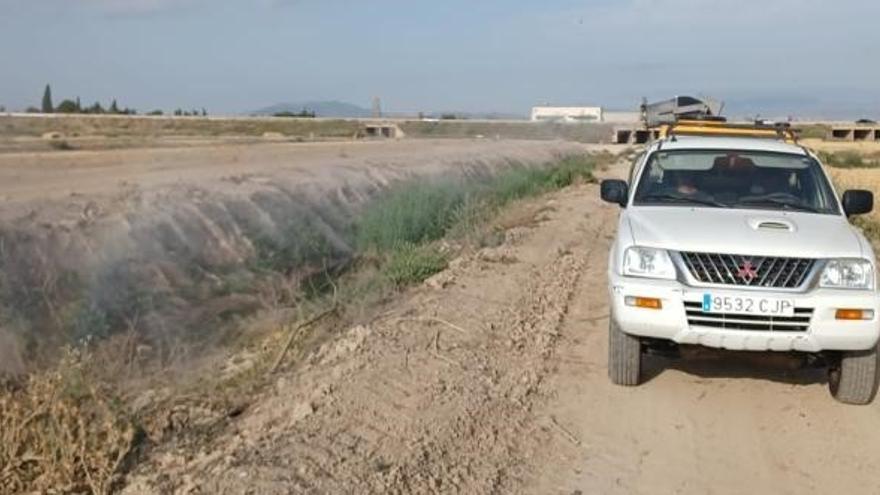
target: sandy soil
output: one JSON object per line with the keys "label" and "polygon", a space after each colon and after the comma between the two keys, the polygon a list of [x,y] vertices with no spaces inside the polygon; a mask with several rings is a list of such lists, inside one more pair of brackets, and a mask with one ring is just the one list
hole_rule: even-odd
{"label": "sandy soil", "polygon": [[572,188],[518,207],[519,226],[507,231],[505,244],[454,261],[451,267],[388,308],[388,312],[368,324],[343,331],[340,339],[325,344],[294,372],[284,374],[240,416],[195,448],[168,446],[129,476],[126,493],[737,493],[877,493],[880,487],[875,469],[880,461],[880,408],[843,406],[832,401],[820,371],[793,370],[780,356],[703,353],[677,362],[651,358],[648,383],[633,389],[613,387],[606,378],[607,299],[605,285],[606,258],[618,211],[599,202],[596,185]]}
{"label": "sandy soil", "polygon": [[289,178],[294,175],[299,182],[338,180],[350,169],[375,167],[389,169],[404,168],[416,173],[432,170],[437,171],[439,166],[502,158],[529,160],[536,156],[602,147],[559,142],[533,141],[454,140],[404,140],[396,141],[255,144],[180,148],[166,148],[0,154],[0,199],[6,206],[25,201],[62,199],[78,196],[122,192],[132,187],[151,188],[181,184],[196,184],[217,190],[229,189],[229,179],[277,175]]}

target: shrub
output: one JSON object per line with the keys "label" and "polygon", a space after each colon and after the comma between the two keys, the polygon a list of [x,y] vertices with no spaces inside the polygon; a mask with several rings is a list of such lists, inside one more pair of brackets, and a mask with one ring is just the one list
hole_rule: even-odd
{"label": "shrub", "polygon": [[55,110],[59,113],[66,113],[68,114],[77,113],[79,110],[75,101],[67,99],[61,102]]}
{"label": "shrub", "polygon": [[124,460],[131,450],[135,440],[135,427],[120,410],[119,403],[110,391],[96,388],[94,380],[88,377],[84,364],[88,358],[78,351],[69,351],[57,369],[32,376],[28,381],[16,387],[6,383],[0,390],[0,492],[7,493],[29,492],[44,493],[109,493],[118,479]]}
{"label": "shrub", "polygon": [[515,168],[500,175],[491,182],[490,186],[494,200],[499,206],[514,200],[532,196],[571,185],[578,180],[593,180],[592,173],[595,163],[591,158],[578,156],[562,157],[555,165],[545,168]]}
{"label": "shrub", "polygon": [[400,185],[370,205],[361,220],[358,231],[358,245],[363,250],[375,250],[381,252],[395,248],[401,243],[419,244],[436,240],[444,236],[454,226],[458,232],[462,230],[461,222],[475,224],[490,211],[513,201],[570,185],[578,180],[592,180],[593,160],[587,157],[574,156],[562,158],[554,164],[543,168],[530,168],[513,163],[510,168],[493,177],[468,182],[444,180],[422,181]]}
{"label": "shrub", "polygon": [[467,192],[464,185],[449,181],[435,181],[433,182],[417,182],[400,186],[375,202],[365,213],[359,225],[358,234],[359,245],[366,250],[373,249],[383,251],[396,248],[401,243],[419,244],[441,238],[451,225],[456,211],[464,201]]}
{"label": "shrub", "polygon": [[447,257],[434,246],[429,245],[421,246],[410,243],[402,243],[391,252],[384,269],[386,275],[396,286],[403,286],[418,283],[445,269],[447,265]]}

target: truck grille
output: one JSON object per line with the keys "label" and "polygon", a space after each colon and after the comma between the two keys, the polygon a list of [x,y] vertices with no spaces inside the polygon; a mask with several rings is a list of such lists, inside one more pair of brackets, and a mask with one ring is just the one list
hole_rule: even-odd
{"label": "truck grille", "polygon": [[788,317],[780,316],[776,317],[759,315],[746,315],[723,313],[703,313],[701,302],[684,302],[689,326],[699,326],[734,330],[755,331],[790,332],[806,332],[809,327],[809,323],[813,313],[813,308],[795,308],[794,316]]}
{"label": "truck grille", "polygon": [[681,252],[680,255],[693,278],[702,283],[771,288],[797,288],[802,285],[815,264],[814,259],[756,256],[686,252]]}

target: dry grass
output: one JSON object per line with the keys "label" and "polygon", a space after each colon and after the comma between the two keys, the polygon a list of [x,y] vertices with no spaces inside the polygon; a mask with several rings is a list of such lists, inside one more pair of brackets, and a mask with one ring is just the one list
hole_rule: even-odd
{"label": "dry grass", "polygon": [[24,383],[5,384],[0,396],[0,493],[109,493],[116,483],[125,459],[133,448],[136,429],[128,420],[110,391],[101,389],[87,375],[84,363],[88,357],[81,352],[69,351],[57,369],[32,376]]}
{"label": "dry grass", "polygon": [[[875,196],[880,197],[880,169],[860,168],[843,169],[837,168],[828,168],[829,172],[838,190],[841,195],[845,189],[866,189],[874,192]],[[880,221],[880,212],[876,209],[866,217],[876,221]]]}

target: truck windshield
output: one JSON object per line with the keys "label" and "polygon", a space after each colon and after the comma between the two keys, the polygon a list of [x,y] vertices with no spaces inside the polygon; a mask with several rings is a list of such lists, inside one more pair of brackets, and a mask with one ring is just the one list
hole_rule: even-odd
{"label": "truck windshield", "polygon": [[818,162],[807,156],[779,153],[745,151],[679,150],[675,151],[660,151],[653,154],[641,175],[634,199],[634,205],[692,206],[800,211],[827,214],[840,214],[834,194]]}

